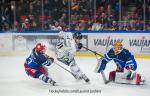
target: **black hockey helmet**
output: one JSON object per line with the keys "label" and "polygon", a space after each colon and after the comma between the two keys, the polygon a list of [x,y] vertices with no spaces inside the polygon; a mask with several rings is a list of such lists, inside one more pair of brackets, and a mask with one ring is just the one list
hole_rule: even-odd
{"label": "black hockey helmet", "polygon": [[73,38],[81,40],[82,39],[82,35],[81,32],[78,31],[73,34]]}

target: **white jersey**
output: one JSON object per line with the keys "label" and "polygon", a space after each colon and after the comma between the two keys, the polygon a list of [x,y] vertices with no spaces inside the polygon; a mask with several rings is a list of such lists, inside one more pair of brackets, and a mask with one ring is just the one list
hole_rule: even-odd
{"label": "white jersey", "polygon": [[70,53],[74,55],[76,52],[77,51],[76,46],[75,40],[73,38],[73,34],[70,32],[66,32],[60,31],[58,34],[58,36],[64,39],[64,49],[61,50],[66,50]]}
{"label": "white jersey", "polygon": [[57,58],[65,58],[63,59],[68,58],[70,59],[74,57],[74,54],[70,53],[71,49],[72,48],[66,47],[63,46],[63,47],[59,49],[56,47],[56,54]]}
{"label": "white jersey", "polygon": [[56,55],[58,60],[63,63],[69,66],[70,66],[70,70],[73,75],[74,73],[74,77],[77,79],[83,79],[87,82],[89,82],[89,79],[87,77],[81,70],[78,66],[75,61],[74,56],[77,50],[76,47],[77,49],[75,41],[73,38],[73,34],[69,32],[66,32],[60,31],[58,35],[60,35],[58,36],[64,39],[64,42],[58,42],[56,46]]}

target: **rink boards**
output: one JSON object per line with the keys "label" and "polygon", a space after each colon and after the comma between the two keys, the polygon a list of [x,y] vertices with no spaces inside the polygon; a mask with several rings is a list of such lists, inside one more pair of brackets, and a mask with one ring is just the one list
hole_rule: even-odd
{"label": "rink boards", "polygon": [[[87,33],[83,33],[83,38],[82,42],[84,46],[97,52],[101,54],[103,54],[111,48],[112,48],[113,45],[115,41],[120,41],[123,43],[124,47],[131,51],[136,57],[143,58],[150,58],[150,33],[148,32],[143,33],[143,32],[128,33],[122,32],[124,33],[107,32],[97,33],[99,32],[95,32],[91,33],[89,32]],[[51,47],[49,50],[55,51],[54,45],[55,47],[56,42],[61,41],[57,35],[57,33],[1,33],[0,36],[0,55],[8,55],[25,54],[31,51],[31,50],[35,45],[38,42],[43,42],[47,44],[47,45]],[[94,56],[94,54],[84,49],[81,50],[81,51],[76,54],[79,56]]]}

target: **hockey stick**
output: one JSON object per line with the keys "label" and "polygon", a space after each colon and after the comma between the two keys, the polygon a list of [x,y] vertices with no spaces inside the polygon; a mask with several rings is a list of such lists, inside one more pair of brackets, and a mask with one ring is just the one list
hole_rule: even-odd
{"label": "hockey stick", "polygon": [[[98,59],[97,55],[101,56],[102,57],[104,56],[92,50],[87,48],[87,47],[82,46],[82,48],[86,49],[94,53],[96,57],[98,63]],[[109,80],[107,80],[104,72],[103,71],[99,72],[101,73],[104,83],[107,84],[109,83]]]}
{"label": "hockey stick", "polygon": [[71,74],[71,75],[75,77],[75,75],[70,71],[64,67],[59,64],[55,62],[54,61],[55,64],[63,69]]}
{"label": "hockey stick", "polygon": [[[99,73],[101,73],[104,83],[107,84],[109,83],[109,80],[107,80],[105,74],[103,70]],[[95,54],[97,61],[98,62],[99,62],[98,58]]]}
{"label": "hockey stick", "polygon": [[101,71],[101,74],[103,78],[105,84],[108,84],[110,81],[106,79],[106,77],[103,71]]}
{"label": "hockey stick", "polygon": [[90,51],[96,55],[100,55],[98,56],[102,57],[104,56],[100,54],[95,51],[92,50],[86,47],[82,46],[82,48],[83,48]]}

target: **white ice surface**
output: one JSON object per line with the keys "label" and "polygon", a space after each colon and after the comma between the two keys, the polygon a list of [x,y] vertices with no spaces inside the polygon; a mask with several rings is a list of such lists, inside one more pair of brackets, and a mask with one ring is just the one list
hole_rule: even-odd
{"label": "white ice surface", "polygon": [[[138,72],[143,74],[146,78],[147,81],[145,85],[139,85],[141,86],[136,85],[132,85],[118,84],[110,83],[106,85],[103,82],[103,80],[100,74],[93,73],[97,62],[95,58],[80,57],[76,58],[76,60],[78,64],[84,73],[90,78],[91,82],[90,84],[86,84],[84,81],[80,81],[76,80],[68,73],[56,65],[52,64],[49,68],[48,66],[49,71],[49,75],[57,82],[58,82],[59,86],[52,86],[41,81],[37,79],[34,79],[26,75],[25,73],[23,64],[26,57],[27,56],[1,56],[0,59],[0,96],[150,96],[150,60],[146,59],[136,59],[138,64]],[[53,93],[51,92],[56,90],[66,90],[71,92],[72,90],[87,91],[95,90],[99,90],[101,92],[95,93],[97,92],[92,93],[88,92],[82,93],[77,92],[67,93],[59,92],[61,93]],[[107,66],[105,73],[108,79],[108,72],[116,68],[112,61]],[[65,66],[63,66],[67,68],[69,67]]]}

